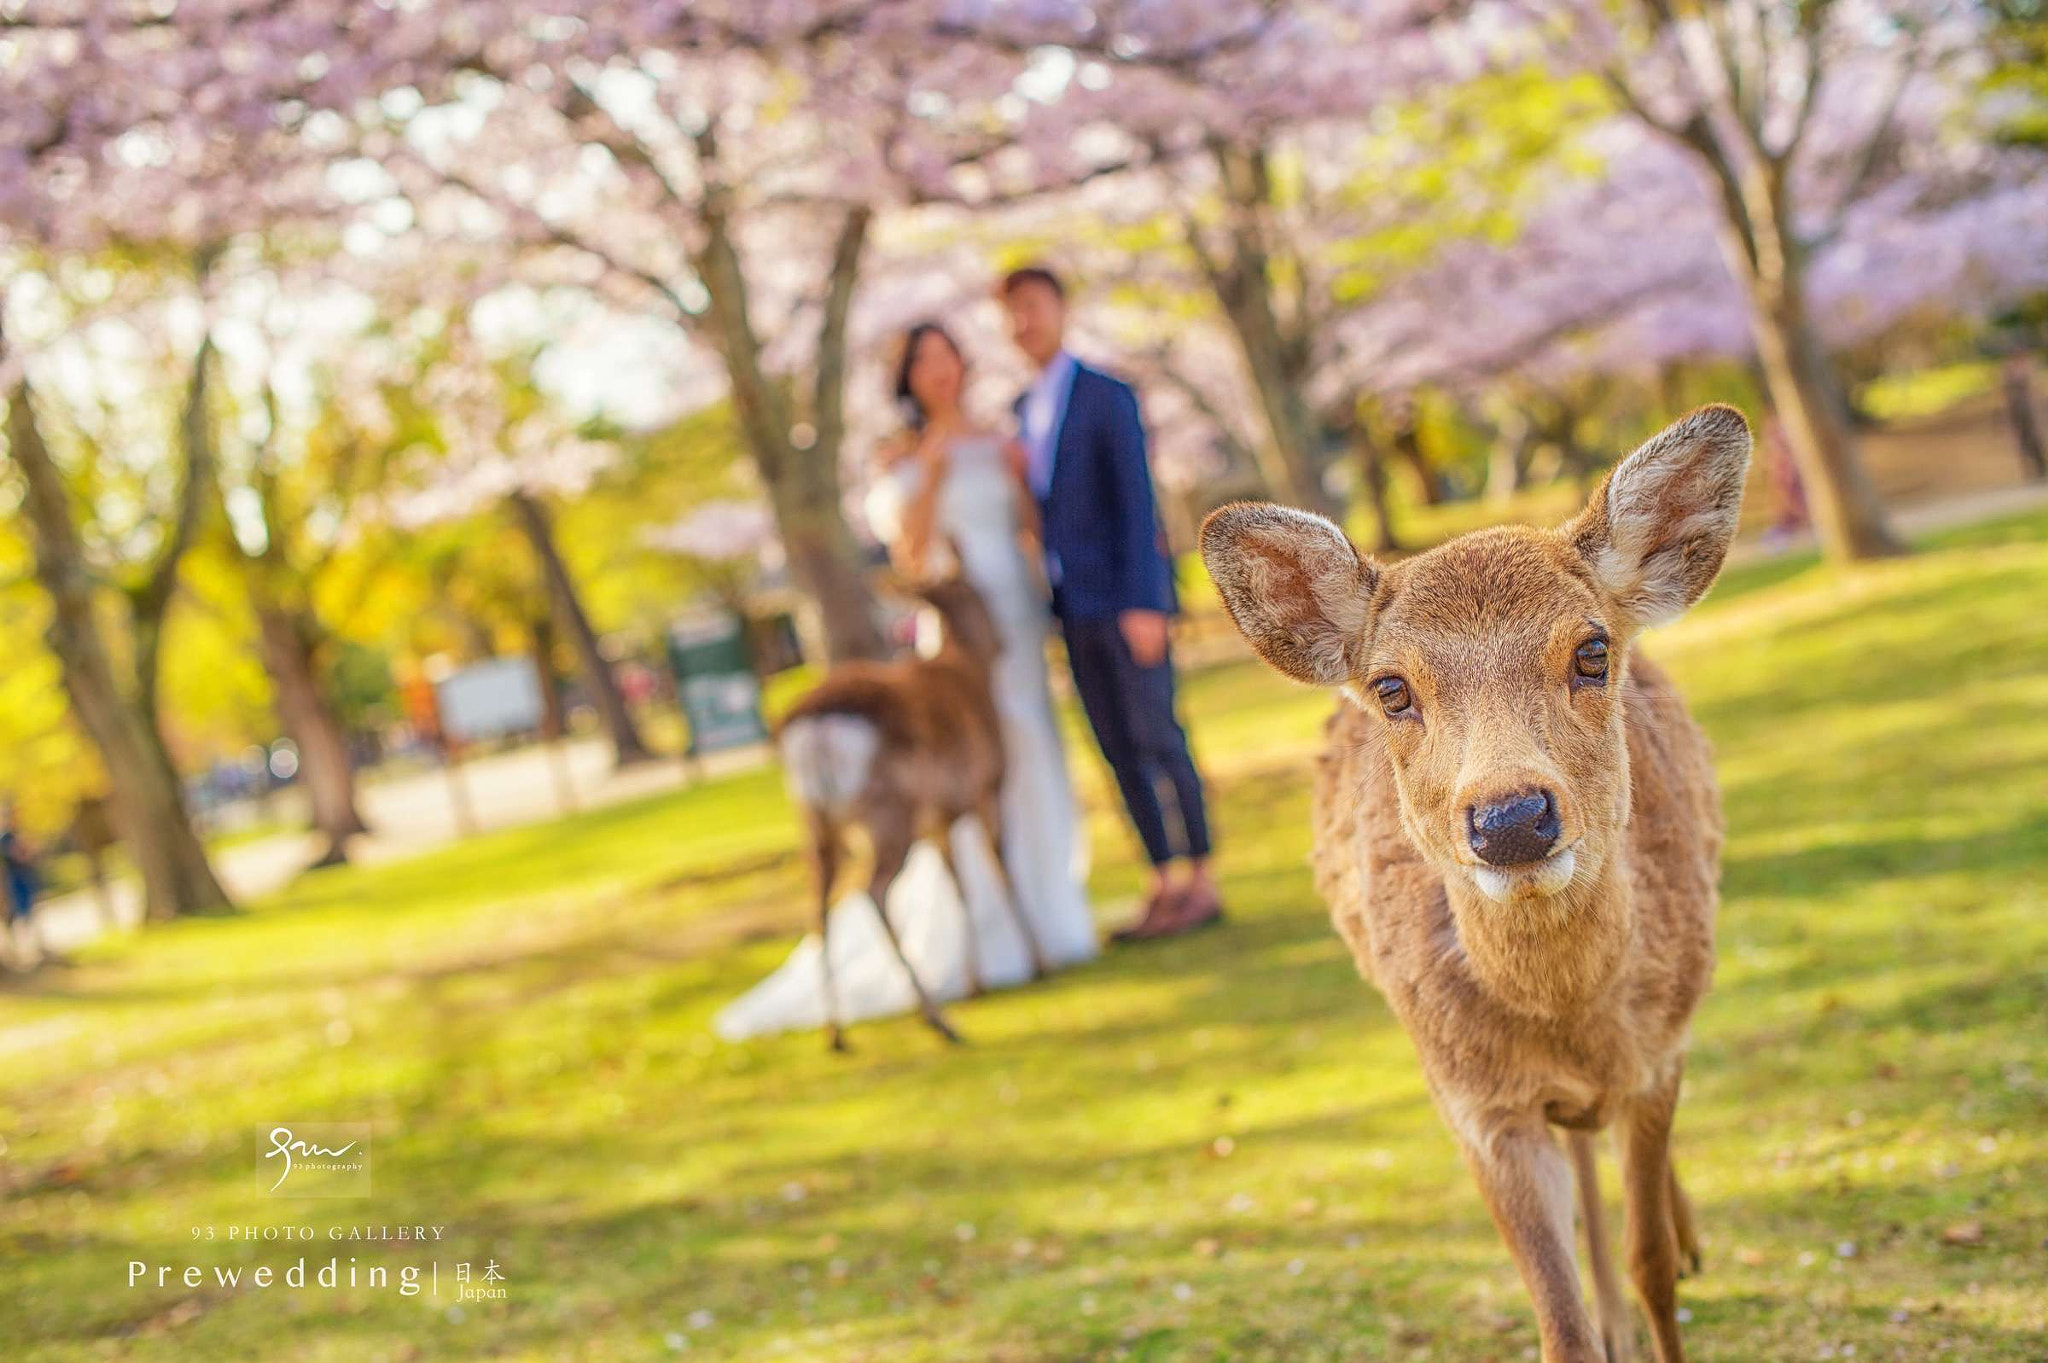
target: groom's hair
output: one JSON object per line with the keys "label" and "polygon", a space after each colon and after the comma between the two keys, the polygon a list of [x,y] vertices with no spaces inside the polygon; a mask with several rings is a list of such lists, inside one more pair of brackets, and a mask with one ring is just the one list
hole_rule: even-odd
{"label": "groom's hair", "polygon": [[1026,284],[1037,284],[1048,288],[1062,303],[1066,298],[1066,289],[1059,277],[1049,268],[1041,264],[1031,264],[1010,271],[1003,278],[997,292],[1005,300]]}

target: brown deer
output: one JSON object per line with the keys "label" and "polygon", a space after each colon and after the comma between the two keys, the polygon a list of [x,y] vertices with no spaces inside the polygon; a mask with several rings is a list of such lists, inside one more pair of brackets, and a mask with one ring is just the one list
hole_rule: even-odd
{"label": "brown deer", "polygon": [[[1668,680],[1631,647],[1639,630],[1677,616],[1709,589],[1736,528],[1751,436],[1739,411],[1711,405],[1681,419],[1614,468],[1581,514],[1557,531],[1509,526],[1468,534],[1394,566],[1371,562],[1325,519],[1269,505],[1237,504],[1215,511],[1202,528],[1202,553],[1233,620],[1264,660],[1296,680],[1343,689],[1314,786],[1315,876],[1342,936],[1412,1038],[1436,1105],[1452,1131],[1536,1307],[1544,1363],[1627,1363],[1635,1341],[1607,1245],[1594,1162],[1596,1133],[1616,1129],[1627,1223],[1627,1257],[1660,1363],[1681,1363],[1674,1287],[1682,1263],[1698,1268],[1699,1248],[1668,1149],[1690,1017],[1709,980],[1722,823],[1708,747]],[[1594,1281],[1597,1322],[1586,1310],[1573,1253],[1574,1177]],[[1549,1128],[1567,1132],[1569,1157]]]}
{"label": "brown deer", "polygon": [[[785,715],[776,738],[789,789],[806,822],[821,946],[848,828],[864,827],[873,854],[868,888],[884,930],[913,987],[924,1021],[949,1042],[961,1041],[906,956],[886,911],[887,895],[916,838],[929,838],[953,879],[963,911],[970,994],[979,992],[978,953],[966,887],[954,862],[949,830],[962,817],[974,815],[987,838],[1006,904],[1030,953],[1034,977],[1044,972],[1042,956],[1003,863],[999,797],[1006,762],[990,671],[1001,649],[999,633],[980,595],[957,575],[911,589],[939,614],[943,641],[934,657],[840,664]],[[829,950],[821,950],[824,1015],[831,1049],[846,1050]]]}

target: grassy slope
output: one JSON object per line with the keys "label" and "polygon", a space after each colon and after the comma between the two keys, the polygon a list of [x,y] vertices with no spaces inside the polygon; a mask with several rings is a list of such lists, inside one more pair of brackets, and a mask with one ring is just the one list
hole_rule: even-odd
{"label": "grassy slope", "polygon": [[[1328,929],[1305,872],[1306,769],[1327,701],[1239,663],[1191,678],[1187,709],[1219,799],[1234,923],[1223,932],[1137,951],[956,1010],[973,1048],[945,1054],[909,1022],[861,1028],[851,1060],[830,1060],[811,1036],[726,1048],[705,1034],[714,1007],[781,959],[803,892],[775,776],[765,772],[557,825],[491,836],[407,865],[315,875],[239,920],[167,927],[0,996],[2,1338],[10,1359],[702,1358],[1296,1360],[1533,1358],[1534,1334],[1518,1284],[1423,1092],[1407,1045]],[[1838,577],[1781,563],[1747,567],[1651,649],[1673,666],[1717,743],[1730,820],[1720,974],[1701,1018],[1677,1146],[1704,1223],[1709,1273],[1682,1289],[1693,1358],[1724,1363],[1821,1358],[2040,1360],[2048,1350],[2048,697],[2048,517],[1946,536],[1943,551]],[[497,1259],[512,1297],[452,1319],[446,1297],[123,1288],[126,1261],[288,1264],[300,1247],[190,1244],[191,1226],[446,1223],[442,1261]],[[270,1202],[257,1195],[254,1130],[277,1118],[375,1121],[376,1197],[360,1203]],[[1088,758],[1104,912],[1134,889],[1136,874]],[[1943,1244],[1945,1228],[1981,1222],[1982,1244]],[[400,1256],[343,1244],[366,1265]]]}

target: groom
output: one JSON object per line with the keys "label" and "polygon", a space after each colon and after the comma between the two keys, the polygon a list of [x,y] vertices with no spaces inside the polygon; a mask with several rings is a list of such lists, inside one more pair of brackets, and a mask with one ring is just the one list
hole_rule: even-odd
{"label": "groom", "polygon": [[1159,528],[1138,401],[1129,385],[1078,362],[1064,347],[1065,289],[1057,276],[1041,265],[1011,271],[999,286],[1015,342],[1037,372],[1035,381],[1017,402],[1025,481],[1038,502],[1047,570],[1077,692],[1154,870],[1142,918],[1113,935],[1117,941],[1173,936],[1220,920],[1222,909],[1208,866],[1210,846],[1202,784],[1176,713],[1167,623],[1177,609],[1170,564]]}

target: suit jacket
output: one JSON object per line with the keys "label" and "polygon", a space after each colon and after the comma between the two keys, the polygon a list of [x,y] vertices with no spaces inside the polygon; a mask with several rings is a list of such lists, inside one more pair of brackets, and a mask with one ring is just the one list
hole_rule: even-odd
{"label": "suit jacket", "polygon": [[1039,505],[1047,558],[1057,565],[1053,610],[1066,621],[1108,619],[1127,609],[1177,612],[1172,566],[1159,522],[1146,451],[1146,437],[1135,393],[1126,383],[1078,362],[1064,413],[1055,436],[1050,484]]}

